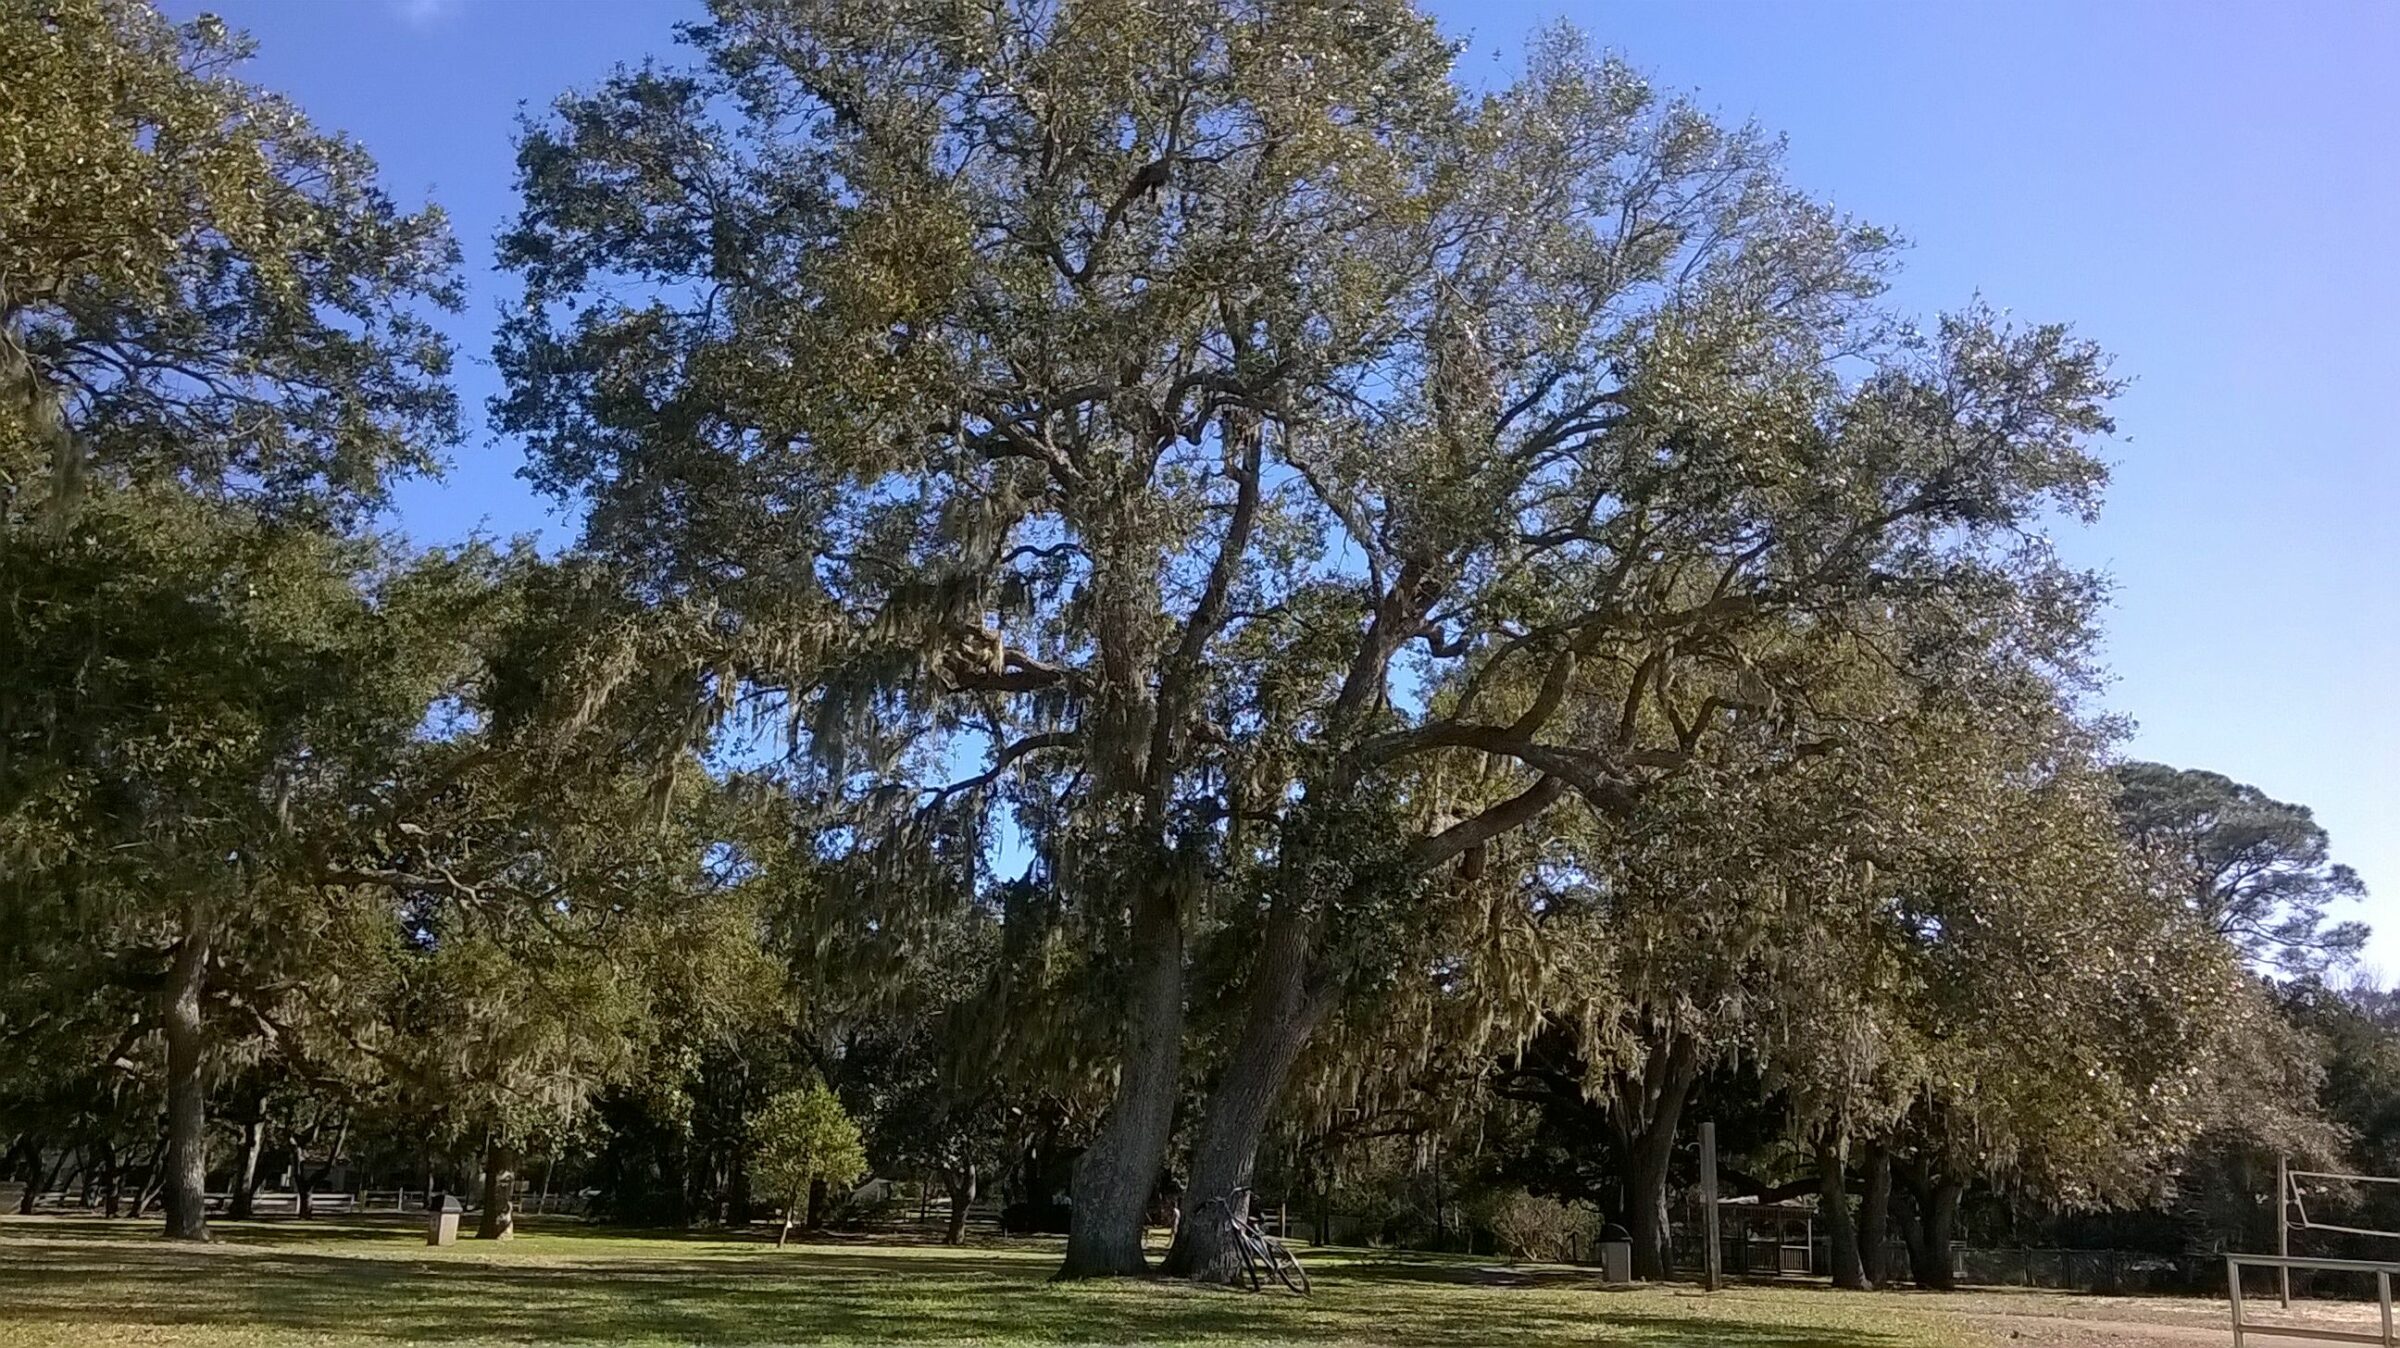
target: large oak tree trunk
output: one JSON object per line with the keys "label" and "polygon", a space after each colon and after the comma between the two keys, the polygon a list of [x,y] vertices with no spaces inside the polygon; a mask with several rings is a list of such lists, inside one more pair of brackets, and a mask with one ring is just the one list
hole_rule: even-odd
{"label": "large oak tree trunk", "polygon": [[1863,1148],[1862,1165],[1864,1179],[1859,1230],[1864,1274],[1872,1286],[1879,1289],[1888,1285],[1891,1275],[1886,1258],[1889,1235],[1890,1196],[1892,1176],[1889,1150],[1883,1143],[1872,1143]]}
{"label": "large oak tree trunk", "polygon": [[1281,904],[1269,922],[1266,943],[1253,975],[1252,996],[1241,1039],[1212,1096],[1183,1200],[1182,1215],[1163,1271],[1172,1276],[1231,1286],[1246,1276],[1238,1250],[1231,1241],[1227,1213],[1213,1205],[1221,1199],[1234,1218],[1246,1215],[1251,1195],[1234,1192],[1250,1184],[1265,1124],[1322,1011],[1322,998],[1311,996],[1306,985],[1309,945],[1306,923]]}
{"label": "large oak tree trunk", "polygon": [[1075,1167],[1070,1235],[1059,1280],[1140,1275],[1148,1270],[1142,1244],[1147,1212],[1168,1145],[1180,1076],[1183,1015],[1183,938],[1180,908],[1172,893],[1159,886],[1143,893],[1133,923],[1134,957],[1127,997],[1125,1048],[1108,1119]]}
{"label": "large oak tree trunk", "polygon": [[1818,1145],[1818,1161],[1820,1185],[1819,1212],[1828,1236],[1832,1283],[1836,1288],[1865,1291],[1868,1283],[1846,1185],[1846,1147],[1839,1139],[1830,1137]]}
{"label": "large oak tree trunk", "polygon": [[500,1240],[513,1238],[514,1226],[512,1207],[515,1185],[515,1162],[512,1149],[498,1141],[488,1142],[485,1154],[482,1208],[477,1233],[477,1240]]}
{"label": "large oak tree trunk", "polygon": [[1685,1034],[1667,1032],[1665,1039],[1653,1048],[1640,1078],[1622,1074],[1615,1085],[1612,1121],[1625,1160],[1626,1224],[1632,1244],[1633,1273],[1638,1279],[1661,1281],[1673,1276],[1673,1261],[1668,1198],[1676,1133],[1681,1113],[1698,1073],[1700,1054],[1698,1042]]}
{"label": "large oak tree trunk", "polygon": [[204,1071],[204,1002],[210,923],[204,906],[195,901],[185,907],[184,929],[171,966],[162,1014],[167,1049],[166,1080],[168,1132],[165,1156],[165,1233],[168,1239],[202,1241],[209,1239],[206,1211],[207,1127]]}

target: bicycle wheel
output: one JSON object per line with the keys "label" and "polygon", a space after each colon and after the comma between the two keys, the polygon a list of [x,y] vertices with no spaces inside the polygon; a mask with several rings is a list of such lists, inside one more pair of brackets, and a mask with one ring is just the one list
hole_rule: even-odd
{"label": "bicycle wheel", "polygon": [[1278,1280],[1295,1293],[1306,1296],[1310,1291],[1310,1283],[1308,1275],[1288,1246],[1280,1239],[1269,1239],[1265,1241],[1269,1259],[1269,1267]]}

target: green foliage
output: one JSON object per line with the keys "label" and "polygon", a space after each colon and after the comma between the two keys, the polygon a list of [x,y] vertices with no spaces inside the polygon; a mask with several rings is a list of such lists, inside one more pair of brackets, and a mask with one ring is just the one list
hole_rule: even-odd
{"label": "green foliage", "polygon": [[2330,861],[2328,836],[2305,806],[2288,804],[2216,773],[2135,761],[2118,769],[2118,811],[2144,862],[2149,879],[2163,896],[2183,902],[2258,964],[2291,976],[2321,973],[2354,960],[2369,934],[2363,922],[2332,920],[2327,911],[2334,903],[2364,898],[2366,888],[2352,868]]}
{"label": "green foliage", "polygon": [[0,448],[0,516],[15,520],[39,508],[63,526],[89,472],[108,482],[169,481],[291,512],[340,520],[379,500],[390,476],[429,469],[457,429],[447,347],[417,306],[455,306],[457,251],[439,211],[402,212],[377,183],[373,163],[356,143],[315,130],[290,103],[237,79],[250,44],[211,16],[177,27],[149,5],[126,0],[35,0],[0,13],[0,160],[10,187],[0,211]]}
{"label": "green foliage", "polygon": [[777,1095],[749,1119],[749,1131],[753,1149],[750,1164],[754,1177],[767,1191],[785,1199],[788,1208],[798,1205],[814,1180],[843,1185],[866,1171],[866,1160],[859,1129],[832,1091],[820,1081]]}

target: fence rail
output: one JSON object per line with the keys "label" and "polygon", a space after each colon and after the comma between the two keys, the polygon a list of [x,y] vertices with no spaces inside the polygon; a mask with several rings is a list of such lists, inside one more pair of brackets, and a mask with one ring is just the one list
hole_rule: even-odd
{"label": "fence rail", "polygon": [[[2245,1348],[2247,1339],[2273,1337],[2325,1342],[2377,1345],[2381,1348],[2400,1348],[2400,1337],[2395,1336],[2392,1275],[2400,1272],[2400,1264],[2350,1260],[2228,1254],[2225,1259],[2231,1316],[2233,1348]],[[2380,1321],[2379,1332],[2290,1324],[2259,1324],[2246,1321],[2241,1275],[2244,1267],[2271,1268],[2286,1274],[2294,1270],[2366,1274],[2374,1276]]]}

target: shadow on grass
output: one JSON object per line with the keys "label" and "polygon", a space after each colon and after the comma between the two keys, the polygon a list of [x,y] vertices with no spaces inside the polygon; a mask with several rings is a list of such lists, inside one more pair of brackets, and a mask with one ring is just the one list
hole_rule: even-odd
{"label": "shadow on grass", "polygon": [[[1048,1285],[1046,1260],[936,1247],[805,1247],[778,1253],[729,1244],[704,1252],[682,1242],[546,1233],[511,1246],[408,1250],[397,1222],[241,1225],[238,1244],[198,1248],[84,1232],[28,1235],[22,1225],[0,1231],[0,1341],[14,1341],[11,1325],[71,1343],[119,1326],[171,1344],[178,1329],[242,1330],[365,1345],[389,1342],[681,1342],[738,1348],[775,1343],[1366,1343],[1415,1348],[1501,1341],[1520,1348],[1606,1343],[1744,1348],[1914,1348],[1930,1340],[1875,1329],[1758,1322],[1734,1304],[1596,1295],[1566,1269],[1539,1283],[1508,1285],[1504,1276],[1552,1270],[1500,1270],[1430,1261],[1320,1256],[1319,1295],[1306,1300],[1167,1284]],[[1783,1318],[1761,1301],[1760,1316]]]}

